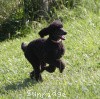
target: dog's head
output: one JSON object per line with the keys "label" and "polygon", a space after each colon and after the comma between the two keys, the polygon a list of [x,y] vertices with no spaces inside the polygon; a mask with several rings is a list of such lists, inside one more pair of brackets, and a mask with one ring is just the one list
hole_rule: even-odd
{"label": "dog's head", "polygon": [[65,35],[68,33],[64,31],[63,26],[61,22],[62,21],[57,20],[53,22],[49,25],[49,26],[43,29],[39,32],[40,37],[42,38],[47,35],[49,35],[49,38],[52,40],[57,41],[61,40],[65,40]]}

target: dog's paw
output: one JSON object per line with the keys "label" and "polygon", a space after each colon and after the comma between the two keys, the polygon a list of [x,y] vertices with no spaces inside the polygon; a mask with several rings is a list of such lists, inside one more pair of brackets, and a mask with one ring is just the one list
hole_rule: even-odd
{"label": "dog's paw", "polygon": [[30,78],[33,79],[34,79],[34,72],[31,72],[30,74]]}
{"label": "dog's paw", "polygon": [[62,73],[64,71],[65,67],[66,66],[61,66],[59,69],[60,73]]}
{"label": "dog's paw", "polygon": [[39,77],[35,77],[36,81],[39,82],[43,82],[42,76],[40,75]]}

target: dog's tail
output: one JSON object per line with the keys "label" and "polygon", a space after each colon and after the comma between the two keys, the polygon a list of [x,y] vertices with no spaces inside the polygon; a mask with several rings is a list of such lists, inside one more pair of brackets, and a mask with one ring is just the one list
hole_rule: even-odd
{"label": "dog's tail", "polygon": [[27,45],[23,42],[21,45],[21,50],[22,48],[23,52],[25,52],[27,48]]}

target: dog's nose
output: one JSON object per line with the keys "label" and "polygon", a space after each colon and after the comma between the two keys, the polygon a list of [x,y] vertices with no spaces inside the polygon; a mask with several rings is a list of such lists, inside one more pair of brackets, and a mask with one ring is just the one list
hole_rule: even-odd
{"label": "dog's nose", "polygon": [[64,35],[68,34],[66,33],[68,32],[64,32]]}

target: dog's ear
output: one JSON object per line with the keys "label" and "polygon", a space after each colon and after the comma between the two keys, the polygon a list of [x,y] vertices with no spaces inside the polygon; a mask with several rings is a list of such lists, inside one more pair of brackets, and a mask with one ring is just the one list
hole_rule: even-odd
{"label": "dog's ear", "polygon": [[40,37],[42,38],[47,35],[49,35],[49,31],[50,33],[49,28],[43,28],[39,33]]}

